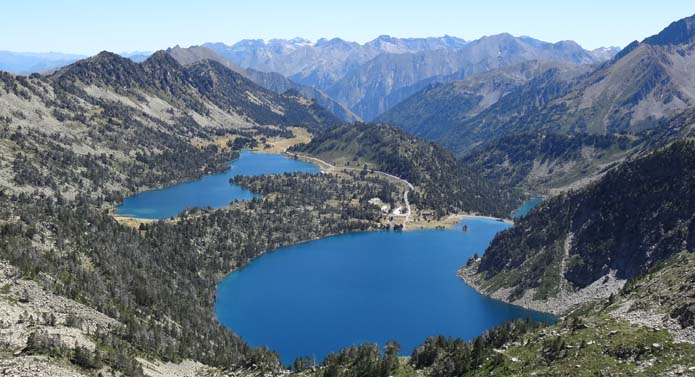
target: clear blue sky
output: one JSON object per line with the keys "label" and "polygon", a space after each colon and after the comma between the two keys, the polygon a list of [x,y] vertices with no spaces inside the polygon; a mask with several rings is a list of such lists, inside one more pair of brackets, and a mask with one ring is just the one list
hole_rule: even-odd
{"label": "clear blue sky", "polygon": [[469,39],[504,32],[516,35],[526,35],[552,42],[568,39],[574,40],[588,48],[611,45],[623,46],[635,39],[641,39],[659,31],[671,22],[695,13],[695,2],[691,0],[576,0],[571,2],[560,0],[418,0],[355,0],[340,2],[329,0],[236,0],[232,1],[210,0],[118,0],[108,1],[86,0],[7,0],[2,6],[2,21],[0,25],[0,50],[47,52],[54,51],[91,54],[103,50],[116,51],[155,50],[178,44],[185,46],[218,41],[230,44],[244,38],[288,38],[300,36],[313,40],[323,37],[339,37],[360,42],[368,41],[381,34],[404,37],[438,36],[447,34]]}

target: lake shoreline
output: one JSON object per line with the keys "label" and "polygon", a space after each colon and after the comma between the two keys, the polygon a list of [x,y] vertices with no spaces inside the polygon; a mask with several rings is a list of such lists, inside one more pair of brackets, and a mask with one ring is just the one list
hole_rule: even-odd
{"label": "lake shoreline", "polygon": [[457,213],[435,220],[431,220],[427,221],[423,220],[411,220],[406,224],[408,225],[404,231],[433,230],[459,230],[458,228],[462,225],[461,222],[468,219],[479,219],[502,222],[506,224],[513,225],[514,221],[510,219],[493,217],[494,216],[475,215],[467,213]]}
{"label": "lake shoreline", "polygon": [[473,289],[480,294],[503,303],[523,308],[529,310],[553,316],[559,319],[563,319],[568,314],[576,307],[570,305],[560,298],[540,301],[531,299],[532,292],[528,291],[521,299],[514,301],[507,299],[513,288],[499,289],[493,293],[488,293],[477,280],[477,273],[476,268],[479,263],[479,260],[469,266],[464,266],[459,269],[456,274],[462,282]]}
{"label": "lake shoreline", "polygon": [[226,170],[204,175],[197,179],[167,186],[157,189],[143,191],[124,198],[121,203],[111,210],[113,215],[138,219],[152,219],[159,220],[175,217],[193,208],[225,208],[236,200],[251,200],[259,195],[229,181],[237,176],[252,176],[300,172],[309,173],[318,173],[321,169],[314,164],[290,159],[280,154],[274,153],[266,153],[249,150],[242,150],[237,158],[225,163]]}
{"label": "lake shoreline", "polygon": [[[266,269],[265,276],[280,276],[290,270],[293,277],[281,279],[288,284],[301,284],[288,291],[311,293],[306,287],[316,287],[315,283],[297,283],[317,274],[317,270],[310,268],[304,269],[309,260],[306,249],[312,249],[311,253],[321,252],[321,257],[310,259],[319,263],[341,248],[350,255],[360,255],[369,243],[364,241],[376,239],[384,244],[398,246],[380,248],[382,253],[368,254],[373,266],[368,268],[361,263],[367,259],[360,257],[353,264],[341,258],[339,271],[319,279],[326,290],[333,276],[342,276],[345,268],[362,271],[376,268],[376,271],[366,272],[364,276],[378,276],[377,281],[381,281],[384,269],[376,267],[380,264],[393,265],[393,257],[401,255],[407,256],[404,261],[412,260],[413,256],[418,255],[421,262],[406,263],[410,271],[404,274],[410,282],[413,277],[418,277],[423,284],[439,287],[437,291],[449,295],[449,299],[439,302],[435,299],[433,305],[445,305],[437,312],[444,313],[451,312],[451,302],[459,302],[453,307],[460,306],[453,311],[472,310],[469,314],[480,320],[447,322],[447,334],[471,339],[487,329],[512,318],[530,318],[542,322],[553,322],[556,318],[535,310],[528,310],[517,305],[501,306],[502,302],[492,304],[488,298],[455,277],[457,268],[474,252],[481,252],[495,233],[507,228],[509,224],[497,221],[495,217],[484,217],[470,216],[464,219],[460,213],[450,218],[469,220],[470,232],[452,231],[437,232],[432,229],[398,231],[375,229],[356,232],[344,232],[316,238],[266,251],[254,258],[248,263],[220,276],[216,298],[215,312],[218,323],[243,337],[255,345],[268,345],[277,348],[283,358],[292,359],[294,350],[283,352],[283,348],[291,350],[295,347],[286,343],[271,344],[272,336],[256,324],[262,320],[249,313],[271,313],[278,302],[284,302],[282,297],[293,297],[293,295],[279,296],[265,306],[245,297],[258,297],[247,292],[244,287],[261,287],[266,278],[256,277],[260,270]],[[416,346],[423,340],[419,336],[405,334],[398,340],[408,348]],[[281,325],[276,316],[269,315],[265,320],[270,324]],[[270,288],[263,288],[265,292],[272,292],[280,288],[274,283],[268,283]],[[364,292],[362,286],[350,284],[350,291]],[[352,294],[352,301],[363,302],[365,296]],[[379,264],[372,259],[380,255],[386,255]],[[381,342],[381,329],[375,332],[376,339]],[[421,274],[428,271],[438,277],[427,277]],[[428,248],[433,248],[445,254],[427,252]],[[332,268],[330,264],[317,269],[321,271]],[[479,332],[463,329],[481,327]],[[439,267],[434,269],[426,267],[430,263]],[[495,312],[494,319],[486,316],[491,312]],[[244,306],[246,313],[235,311]],[[301,262],[287,264],[293,258]],[[342,290],[346,282],[338,280]],[[396,303],[410,302],[400,298]],[[318,241],[315,247],[306,245]],[[348,237],[343,240],[334,240],[339,237]],[[321,350],[323,346],[318,346],[312,349]],[[323,299],[329,296],[318,294]],[[407,289],[409,296],[413,289]],[[387,301],[376,300],[382,304]],[[291,252],[284,255],[281,251]],[[254,263],[253,269],[247,269]],[[392,273],[395,269],[386,269]],[[298,317],[305,318],[304,313]],[[404,264],[398,264],[403,269]],[[310,352],[311,348],[304,351]]]}

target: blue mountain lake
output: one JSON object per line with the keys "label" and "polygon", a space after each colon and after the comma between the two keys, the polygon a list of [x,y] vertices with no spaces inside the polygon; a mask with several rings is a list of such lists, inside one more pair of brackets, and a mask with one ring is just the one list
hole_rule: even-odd
{"label": "blue mountain lake", "polygon": [[[554,321],[552,316],[510,305],[485,297],[463,283],[456,275],[456,271],[475,253],[482,254],[496,233],[510,226],[502,222],[483,219],[468,219],[463,222],[469,230],[428,230],[397,232],[362,232],[332,237],[283,248],[260,256],[245,267],[228,275],[218,286],[216,312],[219,321],[254,346],[267,346],[280,354],[283,363],[289,364],[298,356],[313,356],[319,361],[329,353],[351,345],[368,342],[382,345],[390,339],[400,343],[404,354],[408,354],[430,335],[442,335],[470,339],[495,326],[515,318],[530,318],[541,321]],[[244,151],[237,160],[230,162],[230,170],[224,173],[205,176],[198,180],[138,194],[128,198],[116,209],[119,215],[156,219],[174,216],[191,207],[224,207],[234,200],[250,200],[256,195],[228,182],[235,175],[278,174],[288,172],[320,172],[315,165],[278,155]],[[523,215],[541,201],[534,199],[516,212],[515,216]]]}
{"label": "blue mountain lake", "polygon": [[161,219],[175,216],[187,209],[198,207],[222,208],[235,200],[250,200],[255,196],[252,192],[230,183],[229,179],[237,175],[248,176],[294,172],[319,173],[320,169],[313,164],[289,158],[282,155],[242,151],[239,158],[229,163],[230,169],[223,173],[208,175],[194,181],[174,185],[161,189],[146,191],[127,198],[116,210],[118,215],[150,219]]}
{"label": "blue mountain lake", "polygon": [[266,346],[279,353],[284,364],[290,364],[296,357],[308,355],[320,360],[329,353],[349,346],[368,342],[383,345],[389,340],[396,340],[402,347],[402,352],[407,355],[430,335],[441,335],[459,337],[469,340],[497,325],[515,318],[530,318],[540,321],[553,321],[554,317],[494,300],[480,294],[466,285],[457,277],[456,272],[475,252],[482,253],[497,232],[510,226],[498,221],[482,219],[467,219],[468,232],[428,230],[399,232],[369,232],[341,235],[283,248],[261,256],[242,269],[229,275],[218,286],[216,312],[219,321],[254,346]]}

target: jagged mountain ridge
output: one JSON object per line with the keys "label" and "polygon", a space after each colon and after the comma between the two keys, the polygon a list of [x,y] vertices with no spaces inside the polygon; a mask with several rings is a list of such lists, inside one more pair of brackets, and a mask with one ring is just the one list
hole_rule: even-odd
{"label": "jagged mountain ridge", "polygon": [[[289,97],[282,96],[262,88],[219,62],[211,60],[203,60],[185,67],[180,64],[166,52],[160,50],[142,63],[135,63],[130,60],[108,52],[101,53],[93,58],[83,60],[58,71],[52,75],[59,83],[74,82],[118,88],[141,89],[154,94],[164,94],[171,102],[183,101],[189,110],[194,110],[204,115],[211,111],[203,101],[209,101],[224,111],[244,116],[251,122],[280,125],[303,124],[310,127],[322,127],[324,119],[328,125],[338,123],[332,115],[316,106],[306,106]],[[288,114],[298,115],[300,119],[287,116]],[[307,109],[313,112],[309,117]]]}
{"label": "jagged mountain ridge", "polygon": [[185,66],[207,59],[216,61],[230,69],[244,76],[265,89],[271,90],[279,94],[283,94],[291,90],[308,99],[316,100],[318,104],[329,110],[340,119],[347,122],[358,121],[359,117],[321,91],[316,89],[298,84],[275,72],[264,72],[249,68],[245,69],[235,64],[208,48],[200,46],[193,46],[186,48],[177,46],[167,49],[167,52],[181,64]]}
{"label": "jagged mountain ridge", "polygon": [[362,45],[358,43],[345,41],[339,38],[321,39],[314,43],[302,38],[297,38],[289,40],[275,39],[267,41],[261,40],[243,40],[231,46],[220,43],[207,43],[203,45],[219,53],[223,56],[245,68],[252,68],[268,72],[277,72],[302,84],[325,89],[330,83],[334,82],[355,67],[383,53],[402,53],[445,48],[458,48],[466,44],[466,41],[453,37],[446,36],[439,38],[396,38],[384,35]]}
{"label": "jagged mountain ridge", "polygon": [[338,39],[321,40],[314,44],[305,40],[242,41],[230,47],[219,43],[205,45],[243,67],[250,67],[265,71],[276,71],[299,83],[321,89],[365,119],[372,119],[417,91],[434,82],[458,79],[480,72],[529,60],[554,60],[583,64],[601,62],[609,53],[603,50],[595,52],[586,51],[574,42],[565,41],[552,44],[525,37],[514,37],[508,34],[500,34],[469,42],[449,37],[422,39],[401,39],[383,36],[363,45]]}

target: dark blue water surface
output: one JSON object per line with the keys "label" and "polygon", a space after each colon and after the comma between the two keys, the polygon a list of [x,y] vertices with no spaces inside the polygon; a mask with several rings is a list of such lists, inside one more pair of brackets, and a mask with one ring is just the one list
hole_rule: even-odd
{"label": "dark blue water surface", "polygon": [[125,199],[122,205],[117,207],[117,215],[151,219],[159,219],[175,216],[187,209],[198,207],[205,207],[220,208],[226,206],[233,200],[249,200],[255,197],[253,193],[229,182],[230,178],[238,175],[247,176],[293,172],[317,173],[321,170],[314,165],[306,162],[291,159],[281,155],[242,151],[239,158],[229,163],[230,170],[223,173],[205,176],[198,180],[175,185],[161,189],[143,192]]}
{"label": "dark blue water surface", "polygon": [[480,219],[464,220],[469,232],[428,230],[400,232],[364,232],[332,237],[284,248],[261,256],[242,269],[229,275],[218,286],[216,311],[219,321],[255,346],[265,345],[278,352],[284,363],[290,363],[298,356],[311,355],[320,360],[328,353],[351,345],[372,342],[383,344],[392,338],[402,345],[403,353],[408,354],[430,335],[444,335],[472,339],[486,330],[511,319],[532,317],[537,320],[552,321],[553,317],[496,301],[481,295],[466,285],[456,276],[456,272],[475,252],[482,253],[496,233],[510,226],[502,222]]}
{"label": "dark blue water surface", "polygon": [[512,214],[513,218],[518,218],[524,216],[529,212],[540,204],[544,199],[541,197],[532,197],[530,200],[525,203],[520,207]]}

